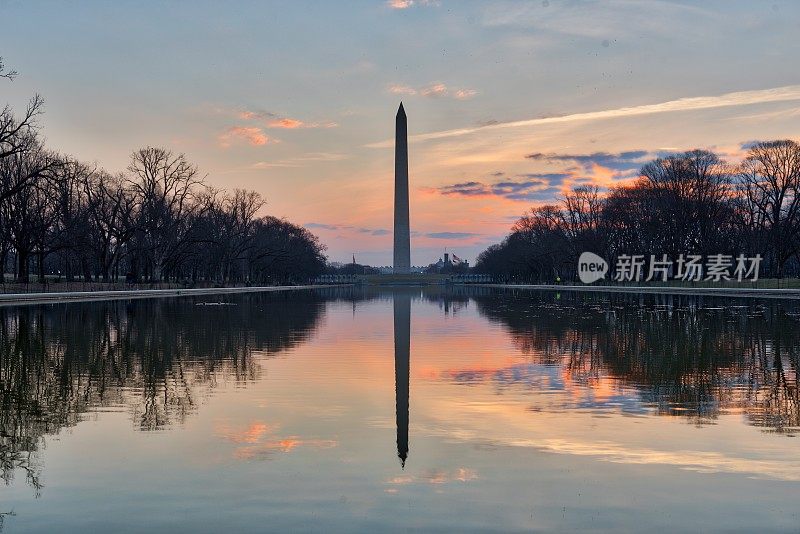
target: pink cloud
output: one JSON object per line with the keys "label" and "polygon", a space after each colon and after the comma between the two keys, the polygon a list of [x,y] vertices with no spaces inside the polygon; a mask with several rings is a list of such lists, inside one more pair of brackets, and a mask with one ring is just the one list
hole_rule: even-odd
{"label": "pink cloud", "polygon": [[406,85],[397,84],[393,84],[388,86],[388,91],[393,94],[401,94],[414,95],[418,92],[413,88]]}
{"label": "pink cloud", "polygon": [[323,122],[308,122],[298,119],[279,115],[274,113],[263,111],[241,110],[236,115],[239,119],[249,121],[264,121],[264,125],[268,128],[287,129],[314,128],[329,128],[338,127],[337,123],[331,121]]}
{"label": "pink cloud", "polygon": [[453,97],[460,100],[465,100],[474,97],[477,93],[477,91],[470,89],[459,89],[454,92]]}
{"label": "pink cloud", "polygon": [[436,0],[387,0],[386,4],[389,8],[394,9],[406,9],[411,7],[415,5],[424,6],[438,6],[439,2]]}
{"label": "pink cloud", "polygon": [[421,95],[429,97],[437,97],[446,96],[448,93],[448,89],[446,85],[442,83],[435,83],[421,90]]}
{"label": "pink cloud", "polygon": [[239,126],[234,126],[229,128],[218,137],[218,141],[222,147],[230,147],[235,141],[240,140],[244,141],[252,146],[262,146],[271,143],[277,143],[278,140],[268,137],[261,128],[257,127]]}
{"label": "pink cloud", "polygon": [[306,440],[294,436],[257,443],[252,445],[241,447],[234,451],[234,458],[241,460],[254,460],[262,458],[268,458],[277,453],[290,453],[299,446],[312,447],[318,449],[330,449],[338,446],[338,442],[334,440],[326,440],[314,439]]}
{"label": "pink cloud", "polygon": [[477,90],[465,88],[449,88],[446,84],[439,82],[435,82],[419,89],[403,84],[388,84],[387,91],[392,94],[405,95],[420,95],[433,98],[448,97],[460,100],[465,100],[473,97],[478,94]]}

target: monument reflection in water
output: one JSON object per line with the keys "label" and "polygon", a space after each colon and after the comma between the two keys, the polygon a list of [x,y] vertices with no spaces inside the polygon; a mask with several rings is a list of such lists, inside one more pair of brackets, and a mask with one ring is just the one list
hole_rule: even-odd
{"label": "monument reflection in water", "polygon": [[409,392],[410,370],[410,333],[411,311],[411,296],[407,293],[396,293],[393,299],[395,384],[396,404],[397,450],[403,469],[408,456],[409,446],[408,442],[409,436]]}
{"label": "monument reflection in water", "polygon": [[[796,496],[800,490],[798,371],[800,360],[800,307],[793,302],[560,293],[441,287],[384,289],[367,287],[273,294],[0,308],[0,462],[3,480],[0,520],[9,532],[119,530],[243,531],[309,529],[332,531],[419,530],[728,530],[781,531],[797,529]],[[414,380],[413,452],[409,462],[409,381]],[[410,362],[413,331],[414,367]]]}

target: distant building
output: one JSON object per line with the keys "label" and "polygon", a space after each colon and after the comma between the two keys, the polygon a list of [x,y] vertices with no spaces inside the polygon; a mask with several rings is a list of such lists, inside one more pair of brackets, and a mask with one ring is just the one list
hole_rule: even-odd
{"label": "distant building", "polygon": [[425,270],[425,272],[434,273],[460,273],[467,272],[469,268],[469,262],[461,258],[454,254],[444,252],[443,256],[435,263],[428,266]]}

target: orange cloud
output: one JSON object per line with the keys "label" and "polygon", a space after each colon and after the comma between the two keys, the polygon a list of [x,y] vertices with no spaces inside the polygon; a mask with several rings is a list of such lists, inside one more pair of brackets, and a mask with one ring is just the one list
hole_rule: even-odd
{"label": "orange cloud", "polygon": [[328,449],[338,446],[338,442],[334,440],[305,440],[292,436],[282,439],[261,443],[254,445],[240,448],[234,451],[234,458],[241,460],[251,460],[261,458],[268,458],[275,453],[288,453],[298,447],[303,446],[313,447],[319,449]]}
{"label": "orange cloud", "polygon": [[301,121],[296,119],[286,118],[280,118],[282,119],[275,120],[268,123],[268,127],[275,128],[294,129],[303,127],[306,125]]}
{"label": "orange cloud", "polygon": [[219,436],[233,443],[257,443],[266,432],[271,429],[268,425],[260,422],[255,422],[248,426],[245,430],[241,431],[234,430],[226,426],[223,426],[216,429],[215,433]]}
{"label": "orange cloud", "polygon": [[252,146],[262,146],[271,143],[276,143],[280,141],[269,137],[258,127],[238,126],[234,126],[229,128],[218,137],[218,141],[222,147],[230,147],[235,141],[240,140],[244,141]]}

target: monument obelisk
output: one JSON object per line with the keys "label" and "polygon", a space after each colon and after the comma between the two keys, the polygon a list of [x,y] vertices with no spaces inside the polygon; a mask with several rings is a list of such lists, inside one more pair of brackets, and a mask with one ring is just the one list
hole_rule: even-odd
{"label": "monument obelisk", "polygon": [[393,272],[401,274],[409,274],[411,269],[410,252],[409,194],[408,187],[408,158],[407,135],[407,118],[401,102],[396,117],[395,164],[394,226],[394,239]]}

